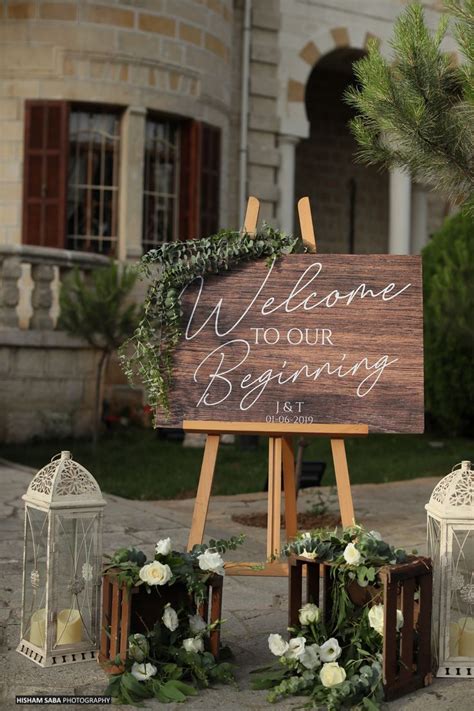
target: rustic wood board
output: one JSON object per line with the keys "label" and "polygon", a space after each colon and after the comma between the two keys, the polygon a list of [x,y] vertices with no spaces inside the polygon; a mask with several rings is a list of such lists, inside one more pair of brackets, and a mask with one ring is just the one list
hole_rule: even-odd
{"label": "rustic wood board", "polygon": [[304,255],[282,257],[270,270],[265,261],[249,263],[226,274],[197,279],[183,291],[183,336],[175,353],[170,417],[159,412],[158,426],[181,426],[183,419],[302,424],[321,423],[366,423],[372,432],[414,433],[423,431],[424,421],[423,384],[423,335],[421,258],[413,256],[374,255]]}

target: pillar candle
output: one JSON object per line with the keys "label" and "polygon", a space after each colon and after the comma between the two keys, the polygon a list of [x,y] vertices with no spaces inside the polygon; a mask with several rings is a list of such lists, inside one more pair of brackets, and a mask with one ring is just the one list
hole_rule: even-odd
{"label": "pillar candle", "polygon": [[39,647],[44,647],[45,641],[46,613],[46,608],[41,608],[34,612],[31,618],[30,631],[29,639],[31,643]]}
{"label": "pillar candle", "polygon": [[64,609],[57,614],[57,637],[56,644],[61,645],[67,645],[75,644],[82,641],[82,623],[79,611],[74,609]]}
{"label": "pillar candle", "polygon": [[459,654],[459,638],[460,632],[458,623],[452,621],[449,626],[449,657],[457,657]]}
{"label": "pillar candle", "polygon": [[463,617],[458,620],[459,630],[460,630],[459,647],[459,656],[462,656],[474,658],[474,617]]}

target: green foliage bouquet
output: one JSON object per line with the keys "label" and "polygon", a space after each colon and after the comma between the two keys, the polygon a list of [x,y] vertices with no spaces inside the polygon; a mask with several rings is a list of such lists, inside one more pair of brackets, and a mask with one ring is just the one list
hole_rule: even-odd
{"label": "green foliage bouquet", "polygon": [[[336,531],[320,531],[302,534],[286,546],[285,553],[331,563],[332,586],[330,612],[324,616],[314,600],[310,601],[299,610],[299,625],[289,629],[291,636],[288,642],[278,634],[271,634],[268,639],[270,651],[279,659],[273,665],[256,671],[253,688],[268,690],[268,700],[272,703],[285,696],[298,695],[311,697],[307,706],[324,706],[329,711],[345,708],[376,709],[382,696],[382,659],[384,606],[378,602],[377,573],[382,565],[405,562],[407,558],[404,551],[389,546],[376,531],[367,532],[359,527],[347,528],[339,536]],[[362,590],[372,588],[363,604],[351,599],[350,588],[352,584]],[[398,609],[396,621],[398,631],[403,625],[403,614]]]}
{"label": "green foliage bouquet", "polygon": [[[223,621],[217,620],[209,624],[199,613],[198,606],[207,600],[208,592],[208,580],[215,575],[224,575],[224,562],[222,555],[227,549],[234,549],[243,542],[243,535],[226,540],[210,540],[208,544],[197,545],[189,552],[179,552],[172,549],[170,538],[162,539],[156,543],[154,559],[148,562],[144,553],[133,548],[129,549],[121,548],[110,557],[105,572],[113,570],[121,584],[125,584],[129,588],[143,586],[149,595],[156,595],[156,611],[159,617],[145,634],[137,633],[130,635],[126,662],[122,673],[112,675],[106,692],[119,702],[133,704],[148,698],[155,698],[164,703],[185,701],[187,697],[195,695],[198,689],[206,687],[215,682],[230,683],[234,678],[231,664],[227,661],[218,661],[206,648],[206,639],[212,630]],[[221,659],[228,650],[222,650]],[[170,597],[172,602],[166,602]]]}
{"label": "green foliage bouquet", "polygon": [[246,262],[266,258],[269,265],[282,256],[301,248],[301,241],[296,237],[286,235],[265,224],[255,235],[229,230],[223,230],[217,234],[202,239],[170,242],[150,251],[142,257],[138,272],[151,283],[144,304],[144,314],[134,334],[121,349],[121,362],[125,372],[132,382],[137,375],[143,383],[147,392],[149,404],[154,408],[160,407],[165,415],[169,413],[169,393],[172,382],[172,366],[173,354],[181,336],[181,325],[182,315],[181,294],[183,289],[198,277],[224,273]]}

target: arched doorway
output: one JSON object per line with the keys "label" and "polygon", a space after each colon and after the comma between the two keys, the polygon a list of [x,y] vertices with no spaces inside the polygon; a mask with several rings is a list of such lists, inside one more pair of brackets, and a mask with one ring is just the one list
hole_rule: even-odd
{"label": "arched doorway", "polygon": [[305,100],[307,117],[310,124],[310,136],[297,144],[295,159],[295,199],[308,195],[312,204],[318,248],[322,252],[351,253],[387,252],[388,230],[388,174],[374,167],[356,163],[354,156],[357,146],[347,124],[354,112],[343,100],[344,90],[355,81],[352,64],[363,56],[364,51],[350,48],[339,48],[327,54],[316,63],[306,85]]}

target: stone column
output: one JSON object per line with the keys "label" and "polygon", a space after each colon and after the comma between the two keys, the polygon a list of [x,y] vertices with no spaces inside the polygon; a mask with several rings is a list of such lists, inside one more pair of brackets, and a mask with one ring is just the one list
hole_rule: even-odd
{"label": "stone column", "polygon": [[412,193],[412,207],[411,230],[412,237],[411,252],[414,254],[419,254],[428,241],[428,216],[427,195],[425,190],[419,185],[414,185]]}
{"label": "stone column", "polygon": [[129,106],[123,115],[121,127],[120,176],[119,215],[119,241],[118,256],[120,260],[130,259],[135,261],[142,256],[142,228],[144,161],[146,114],[146,109],[143,107]]}
{"label": "stone column", "polygon": [[34,264],[31,268],[31,275],[34,285],[31,299],[31,303],[33,310],[33,314],[31,318],[30,327],[34,329],[45,330],[51,330],[54,326],[53,320],[50,312],[53,301],[52,284],[54,277],[54,271],[53,266],[45,264]]}
{"label": "stone column", "polygon": [[21,260],[16,257],[6,257],[0,265],[0,327],[18,327],[18,319],[17,308],[20,298],[20,294],[18,282],[21,276]]}
{"label": "stone column", "polygon": [[410,254],[411,203],[411,179],[409,174],[397,168],[390,169],[389,182],[389,248],[388,250],[390,254]]}
{"label": "stone column", "polygon": [[286,233],[292,233],[294,230],[294,216],[295,212],[294,195],[295,171],[295,148],[300,139],[296,136],[284,135],[279,135],[280,162],[279,173],[279,209],[278,216],[280,229]]}

